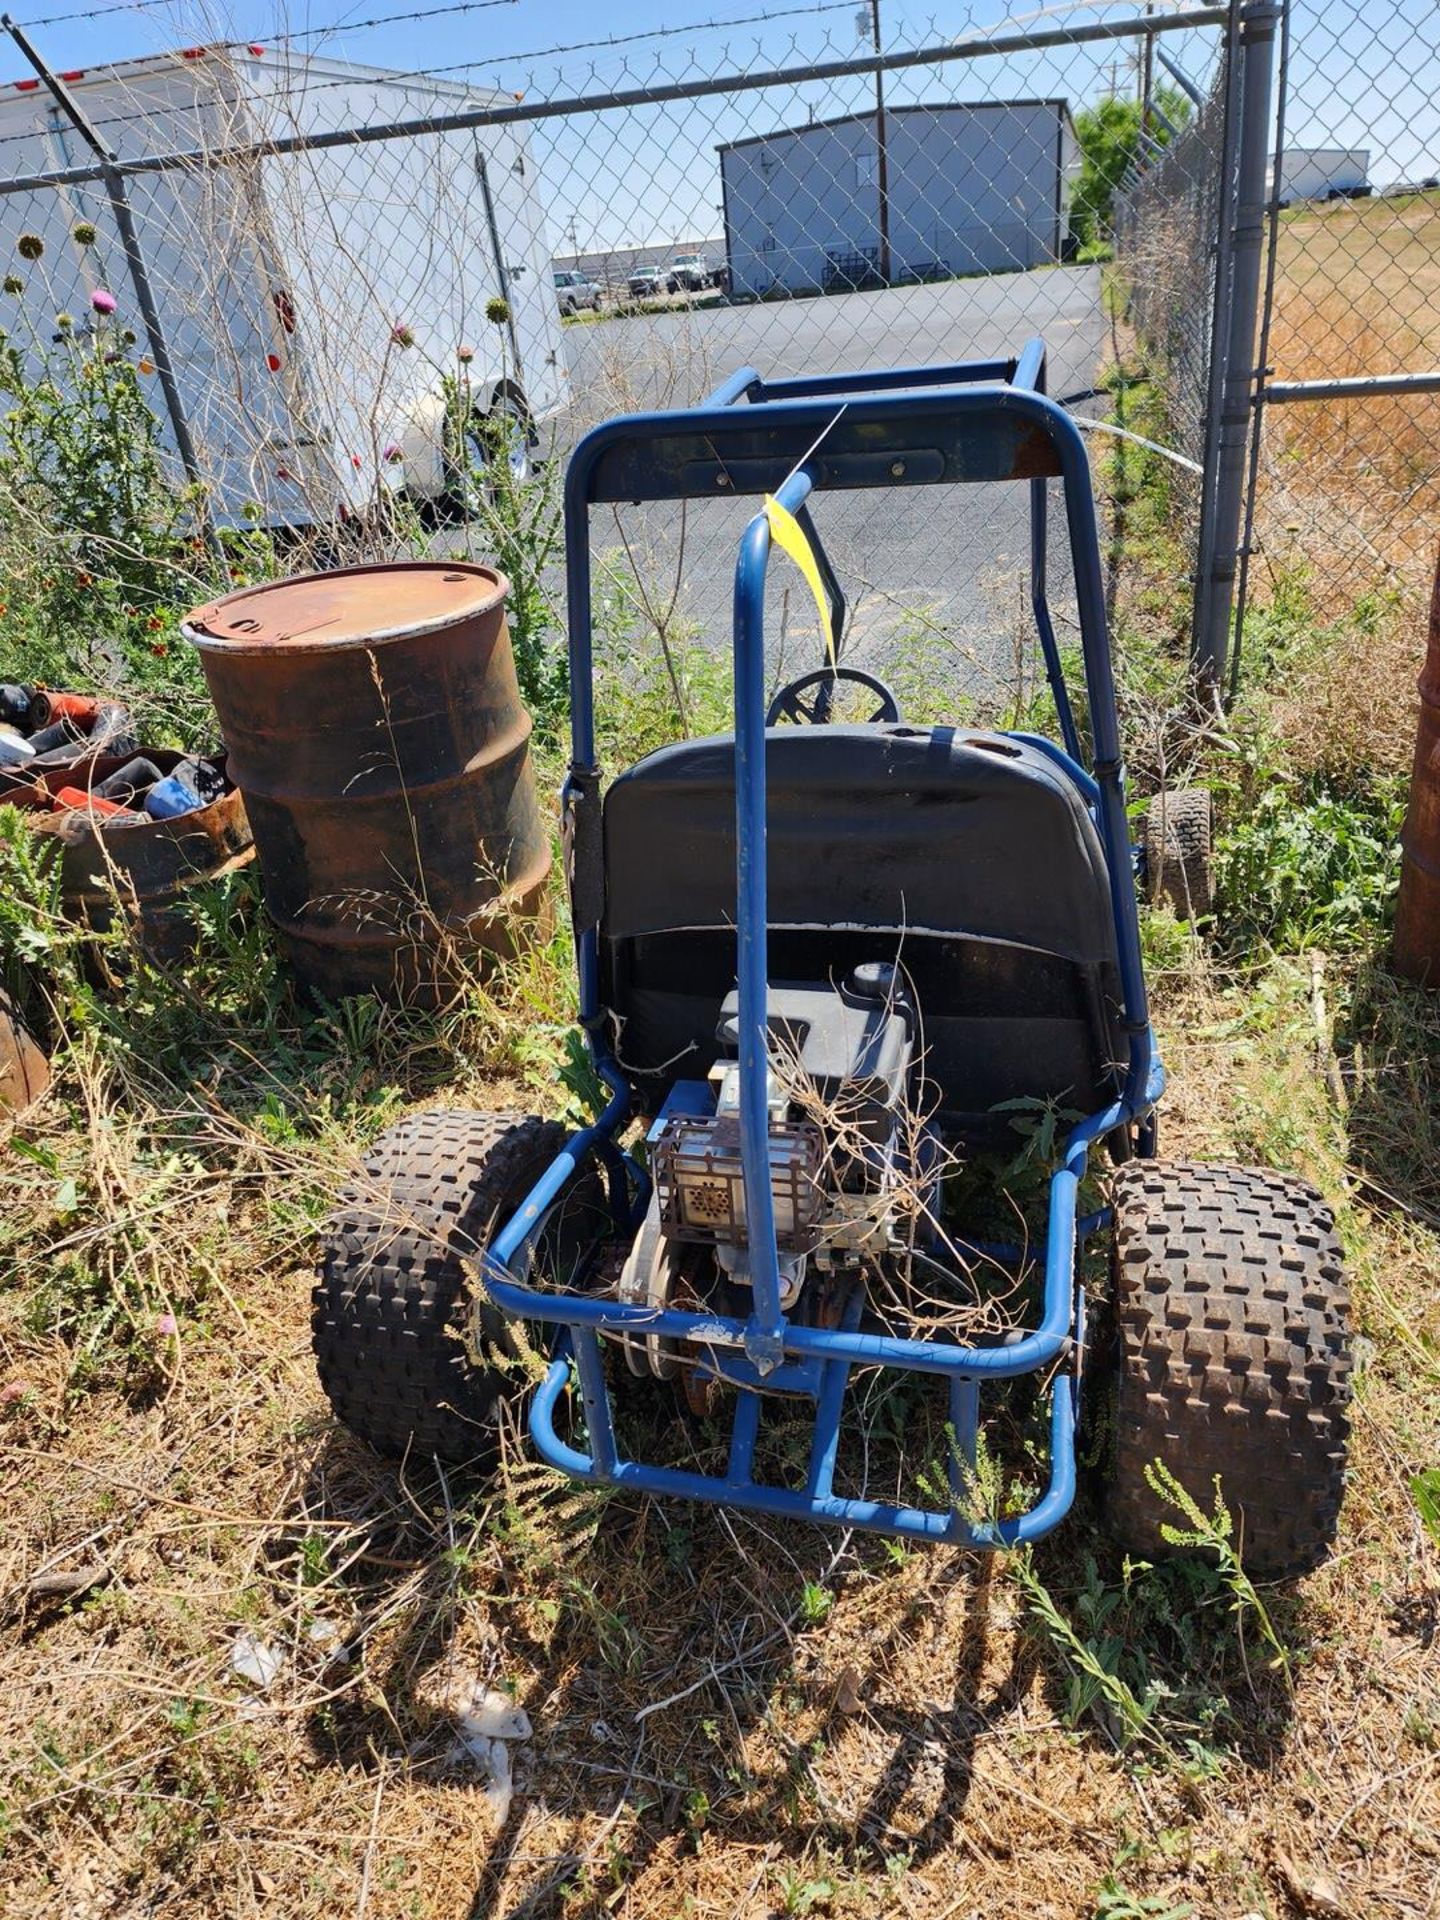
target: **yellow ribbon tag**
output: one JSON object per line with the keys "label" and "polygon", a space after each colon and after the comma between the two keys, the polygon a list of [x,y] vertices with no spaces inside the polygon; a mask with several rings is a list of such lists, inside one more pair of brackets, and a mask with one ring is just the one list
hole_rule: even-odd
{"label": "yellow ribbon tag", "polygon": [[811,590],[819,616],[822,634],[831,666],[835,665],[833,615],[814,553],[806,534],[794,516],[772,495],[765,495],[763,508],[773,539],[798,567]]}

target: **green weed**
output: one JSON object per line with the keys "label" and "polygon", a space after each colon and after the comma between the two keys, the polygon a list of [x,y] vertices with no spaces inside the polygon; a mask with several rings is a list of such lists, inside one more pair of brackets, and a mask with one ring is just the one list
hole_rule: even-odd
{"label": "green weed", "polygon": [[732,720],[732,682],[729,658],[699,643],[699,628],[678,614],[678,587],[648,578],[630,550],[602,553],[596,564],[595,621],[596,708],[599,749],[604,765],[622,768],[674,740],[728,730]]}
{"label": "green weed", "polygon": [[1060,1713],[1068,1726],[1094,1720],[1120,1750],[1133,1749],[1159,1759],[1191,1782],[1216,1778],[1225,1767],[1227,1745],[1244,1730],[1237,1703],[1243,1694],[1264,1705],[1256,1672],[1272,1673],[1290,1695],[1295,1655],[1240,1561],[1231,1517],[1217,1489],[1214,1509],[1207,1514],[1160,1461],[1149,1470],[1151,1485],[1175,1510],[1176,1522],[1163,1528],[1167,1543],[1182,1550],[1181,1557],[1157,1565],[1125,1560],[1118,1581],[1106,1581],[1094,1557],[1086,1556],[1081,1584],[1062,1601],[1041,1577],[1032,1549],[1021,1551],[1007,1564],[1055,1657],[1062,1691]]}
{"label": "green weed", "polygon": [[1214,1485],[1214,1509],[1207,1515],[1165,1462],[1158,1460],[1146,1467],[1146,1479],[1152,1490],[1176,1509],[1185,1524],[1163,1523],[1160,1532],[1169,1545],[1213,1556],[1235,1617],[1242,1651],[1247,1620],[1253,1621],[1265,1646],[1270,1650],[1270,1664],[1283,1675],[1288,1687],[1292,1679],[1292,1656],[1281,1640],[1269,1612],[1243,1566],[1235,1536],[1234,1521],[1224,1501],[1218,1476]]}
{"label": "green weed", "polygon": [[823,1624],[832,1611],[835,1597],[833,1592],[817,1583],[807,1581],[802,1587],[798,1611],[798,1618],[802,1626],[811,1627]]}
{"label": "green weed", "polygon": [[507,618],[520,692],[541,731],[558,734],[568,708],[568,659],[561,619],[548,583],[548,570],[563,536],[563,506],[559,465],[549,459],[532,459],[520,470],[510,461],[518,428],[511,415],[481,413],[464,367],[458,376],[444,376],[452,444],[463,450],[465,472],[459,486],[467,517],[484,542],[485,555],[510,581]]}
{"label": "green weed", "polygon": [[1440,1549],[1440,1468],[1432,1467],[1412,1475],[1409,1482],[1411,1497],[1423,1525],[1433,1544]]}
{"label": "green weed", "polygon": [[1194,1905],[1188,1901],[1177,1904],[1160,1895],[1136,1895],[1129,1892],[1112,1873],[1106,1875],[1097,1893],[1093,1920],[1186,1920],[1196,1912]]}
{"label": "green weed", "polygon": [[1230,948],[1242,952],[1261,942],[1279,951],[1296,952],[1315,946],[1334,951],[1359,949],[1382,937],[1400,876],[1399,836],[1405,813],[1405,790],[1397,779],[1379,777],[1344,793],[1317,776],[1294,784],[1281,778],[1261,792],[1251,811],[1233,820],[1216,848],[1223,937]]}
{"label": "green weed", "polygon": [[1152,1724],[1163,1694],[1142,1678],[1135,1685],[1121,1672],[1127,1650],[1127,1636],[1112,1630],[1113,1619],[1125,1598],[1125,1589],[1108,1588],[1101,1582],[1093,1559],[1087,1559],[1085,1584],[1075,1604],[1081,1622],[1077,1628],[1061,1609],[1038,1574],[1032,1550],[1028,1546],[1015,1554],[1009,1568],[1030,1603],[1031,1611],[1062,1660],[1066,1672],[1064,1718],[1073,1727],[1092,1714],[1122,1749],[1139,1741],[1157,1742]]}
{"label": "green weed", "polygon": [[779,1884],[780,1910],[786,1916],[802,1916],[810,1913],[818,1905],[828,1904],[836,1895],[837,1885],[833,1879],[822,1877],[807,1877],[803,1870],[787,1870],[782,1876]]}

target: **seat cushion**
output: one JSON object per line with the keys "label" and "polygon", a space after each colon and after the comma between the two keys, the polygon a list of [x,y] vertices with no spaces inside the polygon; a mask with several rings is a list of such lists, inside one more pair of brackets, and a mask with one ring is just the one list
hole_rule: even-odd
{"label": "seat cushion", "polygon": [[[949,1109],[975,1113],[1016,1097],[1068,1097],[1088,1107],[1107,1085],[1117,1055],[1115,941],[1104,855],[1084,798],[1062,769],[1036,746],[1002,734],[897,725],[776,728],[767,734],[767,862],[772,981],[824,980],[861,958],[900,959],[914,979],[936,1076]],[[605,907],[601,929],[602,989],[621,1026],[620,1058],[634,1073],[661,1075],[679,1050],[689,1074],[713,1057],[714,1012],[734,978],[735,863],[733,738],[720,736],[665,747],[616,779],[604,799]]]}
{"label": "seat cushion", "polygon": [[[769,910],[772,921],[922,929],[1006,940],[1090,963],[1113,957],[1114,937],[1104,858],[1095,828],[1080,793],[1053,760],[1032,744],[999,734],[893,726],[776,727],[767,734],[767,823]],[[616,938],[667,928],[734,923],[734,739],[727,735],[680,743],[650,755],[612,783],[605,802],[606,931]]]}

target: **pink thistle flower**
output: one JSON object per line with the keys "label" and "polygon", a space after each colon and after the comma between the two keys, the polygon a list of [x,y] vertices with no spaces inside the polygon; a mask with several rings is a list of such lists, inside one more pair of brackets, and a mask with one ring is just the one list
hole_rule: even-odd
{"label": "pink thistle flower", "polygon": [[468,364],[474,359],[474,348],[463,344],[457,348],[457,359],[462,364]]}
{"label": "pink thistle flower", "polygon": [[389,464],[398,463],[403,457],[402,450],[398,444],[391,442],[384,447],[382,454],[383,461]]}
{"label": "pink thistle flower", "polygon": [[402,322],[395,325],[392,329],[391,339],[393,343],[403,348],[413,347],[415,337],[413,331],[409,325]]}
{"label": "pink thistle flower", "polygon": [[174,1337],[178,1332],[178,1324],[174,1314],[167,1311],[158,1316],[156,1322],[156,1330],[159,1335],[166,1338]]}
{"label": "pink thistle flower", "polygon": [[94,311],[102,315],[110,315],[116,311],[117,303],[115,296],[103,288],[96,288],[91,295],[91,305]]}

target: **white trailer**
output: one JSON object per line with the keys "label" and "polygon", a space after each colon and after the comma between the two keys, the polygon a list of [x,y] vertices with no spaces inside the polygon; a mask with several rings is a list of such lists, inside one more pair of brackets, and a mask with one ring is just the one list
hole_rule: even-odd
{"label": "white trailer", "polygon": [[1365,191],[1368,186],[1369,149],[1356,149],[1286,147],[1279,155],[1275,170],[1275,192],[1282,205],[1297,201],[1323,200]]}
{"label": "white trailer", "polygon": [[[568,398],[540,183],[521,127],[498,125],[311,149],[129,176],[127,190],[201,474],[220,524],[303,525],[366,509],[383,487],[435,500],[457,480],[459,415],[518,422],[517,445]],[[232,147],[457,114],[514,97],[260,46],[200,47],[62,76],[81,110],[121,158]],[[77,325],[115,329],[117,346],[137,356],[148,396],[172,443],[165,401],[103,182],[0,194],[0,255],[26,282],[23,294],[0,298],[0,328],[43,346],[63,310]],[[0,88],[0,165],[11,180],[84,164],[93,157],[69,119],[36,81]],[[94,315],[90,295],[102,287],[118,302],[112,320]],[[43,256],[27,266],[18,249],[25,233],[43,241]],[[486,316],[497,296],[506,302],[508,319]]]}

